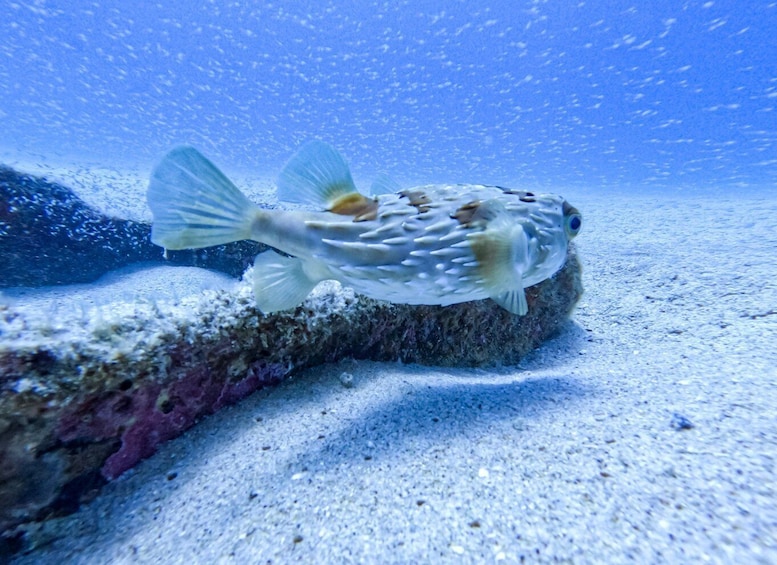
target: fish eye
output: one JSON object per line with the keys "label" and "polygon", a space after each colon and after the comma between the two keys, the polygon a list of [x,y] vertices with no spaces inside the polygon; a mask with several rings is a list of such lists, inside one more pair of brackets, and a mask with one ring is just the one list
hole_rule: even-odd
{"label": "fish eye", "polygon": [[571,213],[565,220],[565,226],[567,234],[570,238],[576,236],[580,229],[582,225],[582,216],[578,213]]}

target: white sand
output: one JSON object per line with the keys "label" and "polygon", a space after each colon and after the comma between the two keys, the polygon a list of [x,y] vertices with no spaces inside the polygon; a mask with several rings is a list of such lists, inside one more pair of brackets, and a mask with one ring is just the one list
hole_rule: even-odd
{"label": "white sand", "polygon": [[[75,515],[46,525],[53,542],[18,563],[277,563],[372,562],[376,563],[528,561],[696,563],[777,563],[777,352],[777,199],[763,195],[710,197],[653,195],[644,197],[567,194],[584,213],[585,225],[578,244],[585,267],[586,294],[567,330],[516,367],[483,370],[434,368],[362,362],[315,368],[209,418],[104,489],[99,498]],[[677,413],[692,423],[692,429],[679,429]],[[353,374],[353,387],[341,384],[342,372]]]}
{"label": "white sand", "polygon": [[148,262],[135,264],[108,273],[93,283],[32,288],[18,287],[0,290],[0,297],[15,308],[22,309],[26,317],[45,316],[57,318],[62,317],[67,321],[82,309],[100,308],[109,309],[117,305],[150,300],[159,301],[178,302],[181,298],[207,290],[228,289],[236,286],[237,280],[219,272],[193,267],[172,266],[164,263]]}

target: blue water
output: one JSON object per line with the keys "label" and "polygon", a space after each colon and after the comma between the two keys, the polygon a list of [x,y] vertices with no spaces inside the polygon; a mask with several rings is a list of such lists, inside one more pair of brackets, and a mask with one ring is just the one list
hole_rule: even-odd
{"label": "blue water", "polygon": [[658,1],[654,2],[590,1],[437,1],[157,2],[39,0],[2,2],[0,14],[0,156],[37,159],[89,159],[96,162],[150,165],[172,145],[183,142],[196,145],[226,170],[274,174],[302,142],[318,137],[342,149],[357,175],[384,171],[407,183],[445,180],[510,184],[529,188],[590,187],[765,187],[777,182],[777,4],[774,0]]}

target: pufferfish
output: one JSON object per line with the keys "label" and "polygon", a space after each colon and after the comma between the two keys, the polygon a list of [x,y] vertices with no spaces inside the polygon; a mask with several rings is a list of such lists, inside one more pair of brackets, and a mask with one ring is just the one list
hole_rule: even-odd
{"label": "pufferfish", "polygon": [[153,215],[151,242],[170,250],[207,247],[246,239],[262,242],[291,256],[267,251],[256,256],[253,271],[253,289],[257,307],[266,314],[298,306],[320,281],[334,279],[368,297],[404,304],[448,305],[489,298],[514,314],[523,315],[529,311],[524,289],[554,275],[564,264],[569,241],[578,234],[582,222],[580,213],[560,196],[474,184],[427,185],[403,189],[383,176],[372,185],[371,196],[358,192],[344,158],[326,142],[314,141],[304,146],[284,167],[277,182],[278,200],[311,206],[320,211],[264,209],[251,202],[218,168],[193,147],[183,146],[172,149],[153,170],[147,196]]}

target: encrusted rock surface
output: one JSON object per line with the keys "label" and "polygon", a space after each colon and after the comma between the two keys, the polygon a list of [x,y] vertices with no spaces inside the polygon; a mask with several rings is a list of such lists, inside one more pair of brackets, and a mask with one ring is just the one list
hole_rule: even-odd
{"label": "encrusted rock surface", "polygon": [[[161,259],[162,249],[150,242],[150,224],[108,217],[91,208],[68,187],[0,165],[0,280],[0,287],[26,286],[30,287],[91,282],[108,272],[135,262]],[[267,247],[249,240],[205,249],[168,252],[168,260],[174,264],[204,267],[219,270],[237,277],[252,263],[255,255]]]}

